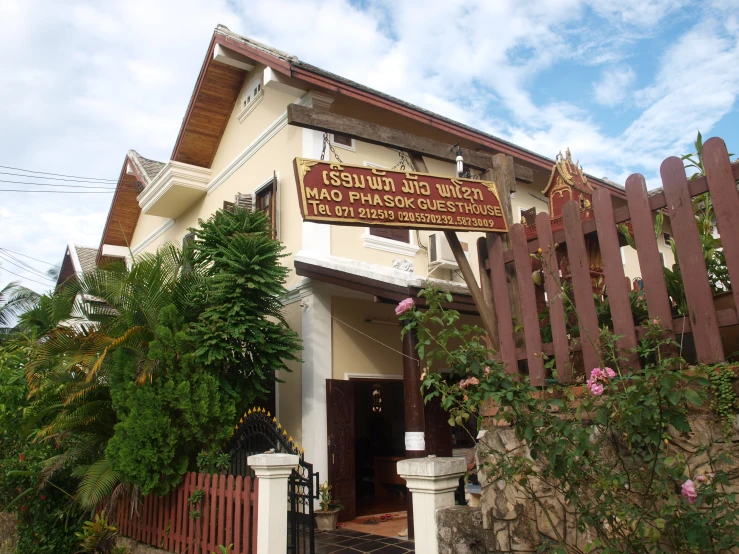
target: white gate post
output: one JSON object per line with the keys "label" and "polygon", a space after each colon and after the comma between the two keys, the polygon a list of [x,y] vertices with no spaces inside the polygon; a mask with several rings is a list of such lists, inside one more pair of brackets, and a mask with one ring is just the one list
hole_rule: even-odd
{"label": "white gate post", "polygon": [[415,547],[416,552],[426,554],[438,554],[438,543],[436,513],[437,509],[454,505],[454,491],[459,487],[459,478],[466,472],[466,465],[465,458],[456,457],[452,458],[444,458],[429,457],[403,460],[397,463],[397,474],[406,481],[408,489],[412,494]]}
{"label": "white gate post", "polygon": [[291,454],[275,454],[250,455],[246,462],[254,472],[259,481],[258,491],[257,554],[270,554],[286,552],[287,546],[288,485],[288,479],[292,471],[297,468],[299,461],[299,456]]}

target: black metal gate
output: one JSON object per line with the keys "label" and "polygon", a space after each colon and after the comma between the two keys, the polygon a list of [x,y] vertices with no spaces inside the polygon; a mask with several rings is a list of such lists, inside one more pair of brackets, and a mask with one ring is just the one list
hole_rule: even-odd
{"label": "black metal gate", "polygon": [[288,539],[287,554],[315,554],[314,507],[314,499],[318,498],[319,475],[313,471],[313,466],[304,460],[304,452],[299,449],[288,434],[271,414],[263,408],[256,408],[247,413],[238,426],[224,450],[231,458],[230,475],[254,476],[247,463],[247,456],[269,452],[295,454],[299,456],[299,466],[292,473],[288,481]]}

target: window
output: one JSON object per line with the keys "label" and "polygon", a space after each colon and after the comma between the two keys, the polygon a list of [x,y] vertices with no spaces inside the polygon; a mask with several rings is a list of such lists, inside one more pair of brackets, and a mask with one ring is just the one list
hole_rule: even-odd
{"label": "window", "polygon": [[520,209],[521,219],[520,223],[527,226],[535,225],[536,212],[536,208],[533,207],[529,209]]}
{"label": "window", "polygon": [[380,227],[369,227],[370,235],[406,243],[410,243],[410,233],[408,229],[400,229]]}
{"label": "window", "polygon": [[268,217],[273,230],[273,236],[276,236],[276,208],[275,204],[276,186],[276,181],[272,179],[272,181],[260,189],[256,193],[256,198],[255,209],[265,212]]}
{"label": "window", "polygon": [[663,237],[665,245],[670,246],[671,235],[670,234],[665,232],[664,234],[663,232]]}
{"label": "window", "polygon": [[335,146],[345,149],[356,151],[355,140],[351,136],[344,134],[336,133],[330,134],[330,143]]}
{"label": "window", "polygon": [[243,99],[242,107],[247,107],[251,102],[257,98],[262,89],[261,80],[258,80],[251,83],[246,90],[245,95]]}

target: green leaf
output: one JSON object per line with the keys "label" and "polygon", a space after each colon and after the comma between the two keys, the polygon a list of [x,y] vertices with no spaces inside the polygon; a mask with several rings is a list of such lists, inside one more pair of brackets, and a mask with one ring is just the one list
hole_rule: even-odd
{"label": "green leaf", "polygon": [[695,391],[691,389],[686,389],[683,394],[686,399],[692,404],[697,406],[701,406],[703,404],[703,400],[699,394]]}

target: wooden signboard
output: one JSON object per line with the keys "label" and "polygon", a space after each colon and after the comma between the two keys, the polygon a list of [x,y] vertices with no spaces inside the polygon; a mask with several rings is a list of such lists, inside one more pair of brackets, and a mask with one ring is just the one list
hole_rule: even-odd
{"label": "wooden signboard", "polygon": [[343,225],[393,227],[409,227],[415,229],[434,229],[462,231],[508,232],[495,183],[486,181],[439,176],[415,172],[389,170],[324,161],[296,158],[294,163],[301,213],[305,221]]}

